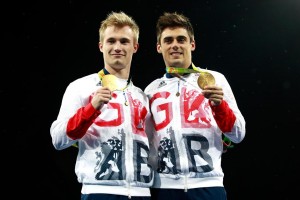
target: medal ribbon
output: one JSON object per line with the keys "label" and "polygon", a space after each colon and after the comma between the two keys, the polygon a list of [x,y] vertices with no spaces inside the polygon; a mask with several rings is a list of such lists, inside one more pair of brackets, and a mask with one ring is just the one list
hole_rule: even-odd
{"label": "medal ribbon", "polygon": [[176,74],[194,73],[202,73],[205,71],[199,70],[192,62],[192,68],[194,69],[186,68],[182,68],[170,67],[166,67],[166,71],[167,73]]}
{"label": "medal ribbon", "polygon": [[110,73],[104,68],[98,72],[98,77],[99,75],[100,80],[102,80],[102,78],[105,74],[106,75]]}

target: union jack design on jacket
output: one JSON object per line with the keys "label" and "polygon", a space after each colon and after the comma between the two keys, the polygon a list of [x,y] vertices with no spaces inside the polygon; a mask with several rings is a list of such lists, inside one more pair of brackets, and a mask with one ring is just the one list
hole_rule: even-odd
{"label": "union jack design on jacket", "polygon": [[224,96],[222,103],[218,106],[212,106],[208,99],[203,96],[197,82],[200,73],[193,73],[179,77],[174,77],[167,73],[161,78],[155,80],[146,87],[144,91],[148,96],[150,103],[150,108],[153,118],[153,130],[154,134],[150,140],[150,155],[151,165],[155,168],[154,188],[164,188],[183,189],[218,186],[223,187],[223,180],[224,174],[221,165],[221,159],[223,151],[223,145],[222,134],[235,143],[241,142],[245,135],[245,121],[238,107],[230,86],[224,75],[216,71],[206,70],[214,76],[217,85],[223,88]]}
{"label": "union jack design on jacket", "polygon": [[112,99],[99,110],[95,110],[90,102],[94,92],[99,87],[103,87],[99,83],[99,75],[95,73],[76,80],[69,84],[64,94],[62,102],[57,119],[52,124],[50,130],[53,145],[57,150],[61,150],[78,143],[78,155],[76,160],[75,171],[78,180],[82,185],[82,194],[101,193],[134,196],[150,196],[149,188],[153,182],[153,172],[152,167],[148,164],[149,148],[149,142],[145,129],[147,122],[150,118],[149,105],[148,99],[141,89],[133,85],[131,81],[120,79],[117,80],[124,86],[125,90],[113,91]]}

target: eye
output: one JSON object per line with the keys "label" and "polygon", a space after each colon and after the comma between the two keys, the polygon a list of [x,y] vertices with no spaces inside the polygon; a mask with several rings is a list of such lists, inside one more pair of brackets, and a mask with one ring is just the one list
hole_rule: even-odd
{"label": "eye", "polygon": [[173,42],[173,38],[169,37],[167,37],[163,39],[164,43],[165,43],[169,44]]}
{"label": "eye", "polygon": [[178,37],[177,39],[178,43],[182,43],[186,42],[186,37]]}
{"label": "eye", "polygon": [[111,39],[113,38],[109,39],[108,38],[107,43],[111,44],[115,43],[115,39]]}
{"label": "eye", "polygon": [[130,43],[130,40],[129,40],[125,38],[121,39],[120,42],[121,44],[125,44]]}

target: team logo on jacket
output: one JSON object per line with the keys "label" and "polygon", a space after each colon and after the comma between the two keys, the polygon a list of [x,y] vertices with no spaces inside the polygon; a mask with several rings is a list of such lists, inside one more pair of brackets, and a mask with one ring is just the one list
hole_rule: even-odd
{"label": "team logo on jacket", "polygon": [[[94,168],[95,178],[97,180],[125,180],[127,175],[127,167],[125,163],[132,162],[133,169],[131,168],[130,170],[133,176],[133,181],[144,183],[150,183],[153,178],[152,167],[148,164],[149,148],[144,142],[137,140],[132,140],[132,148],[126,149],[127,144],[126,135],[129,135],[129,133],[125,133],[123,128],[117,131],[119,136],[113,136],[105,141],[101,143],[101,146],[99,150],[95,152],[96,156],[96,164]],[[132,151],[131,154],[133,158],[125,158],[128,151]]]}
{"label": "team logo on jacket", "polygon": [[164,81],[160,82],[160,84],[158,86],[158,88],[160,88],[168,84],[165,83],[165,81]]}
{"label": "team logo on jacket", "polygon": [[101,151],[97,152],[96,151],[97,162],[94,171],[97,172],[96,177],[96,179],[100,180],[104,179],[108,179],[109,178],[105,176],[111,176],[110,180],[111,179],[116,179],[116,181],[119,177],[119,173],[121,166],[120,167],[121,161],[123,148],[122,141],[116,137],[114,137],[108,140],[108,141],[101,144]]}

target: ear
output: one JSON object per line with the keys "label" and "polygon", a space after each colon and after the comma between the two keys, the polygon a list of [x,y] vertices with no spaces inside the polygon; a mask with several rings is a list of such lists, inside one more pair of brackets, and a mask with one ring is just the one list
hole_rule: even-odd
{"label": "ear", "polygon": [[191,51],[194,51],[196,48],[196,43],[194,39],[191,43]]}
{"label": "ear", "polygon": [[100,41],[98,44],[98,45],[100,52],[103,52],[103,45]]}
{"label": "ear", "polygon": [[158,53],[162,53],[161,50],[161,46],[158,42],[156,45],[157,51]]}
{"label": "ear", "polygon": [[139,48],[139,43],[136,43],[134,46],[134,53],[136,53]]}

